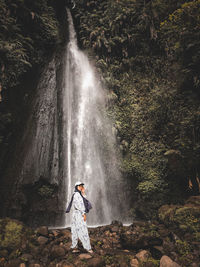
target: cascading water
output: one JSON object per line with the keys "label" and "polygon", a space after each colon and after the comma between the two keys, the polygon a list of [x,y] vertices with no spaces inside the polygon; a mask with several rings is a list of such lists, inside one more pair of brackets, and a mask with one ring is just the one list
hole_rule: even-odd
{"label": "cascading water", "polygon": [[126,223],[128,206],[126,192],[126,186],[118,170],[118,161],[116,155],[115,137],[112,133],[112,124],[107,117],[106,108],[106,99],[107,91],[103,89],[94,69],[89,62],[87,57],[78,47],[72,17],[68,9],[69,40],[64,49],[61,49],[54,54],[44,70],[38,83],[36,94],[32,100],[29,118],[22,137],[16,150],[16,155],[12,169],[7,180],[11,180],[15,172],[15,180],[10,191],[12,196],[6,207],[5,214],[9,215],[8,210],[12,203],[11,215],[17,218],[23,218],[28,224],[37,225],[41,224],[56,227],[65,227],[70,225],[71,214],[64,213],[73,193],[75,182],[79,180],[85,182],[87,198],[91,201],[93,207],[87,219],[88,226],[108,224],[113,220],[119,220]]}
{"label": "cascading water", "polygon": [[[93,204],[93,208],[88,217],[88,225],[106,224],[110,223],[115,217],[117,213],[116,208],[112,203],[109,194],[116,192],[112,187],[120,184],[119,174],[117,171],[117,162],[114,152],[115,141],[111,129],[111,124],[107,119],[105,106],[106,104],[106,95],[99,81],[95,76],[95,72],[86,55],[78,49],[76,36],[71,15],[68,9],[69,37],[69,42],[66,51],[66,59],[63,86],[64,93],[63,98],[64,103],[63,108],[63,136],[66,134],[65,147],[65,157],[66,159],[64,169],[65,171],[64,176],[66,180],[67,194],[67,202],[69,203],[74,187],[75,182],[79,180],[83,181],[86,186],[87,196]],[[69,224],[69,215],[66,215],[66,224]],[[112,195],[114,201],[118,200]]]}

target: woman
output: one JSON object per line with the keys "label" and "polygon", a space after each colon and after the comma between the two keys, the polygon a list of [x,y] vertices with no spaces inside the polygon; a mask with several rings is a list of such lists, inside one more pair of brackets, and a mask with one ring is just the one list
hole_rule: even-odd
{"label": "woman", "polygon": [[[72,243],[71,248],[74,250],[71,252],[80,252],[77,248],[78,242],[78,238],[80,239],[83,245],[84,249],[86,249],[89,253],[93,253],[92,249],[91,248],[90,242],[87,225],[86,222],[86,208],[84,203],[83,196],[85,193],[84,183],[78,181],[75,185],[75,192],[72,197],[72,199],[69,205],[71,207],[72,203],[73,205],[73,210],[71,227],[72,239]],[[66,212],[69,212],[70,208],[68,208]]]}

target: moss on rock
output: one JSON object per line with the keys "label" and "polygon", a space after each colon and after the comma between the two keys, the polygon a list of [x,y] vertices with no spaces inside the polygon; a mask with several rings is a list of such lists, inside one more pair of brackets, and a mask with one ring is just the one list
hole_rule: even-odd
{"label": "moss on rock", "polygon": [[[186,201],[188,202],[183,206],[170,205],[166,205],[162,206],[159,210],[159,217],[160,219],[165,225],[180,229],[180,232],[186,233],[187,232],[197,237],[200,232],[200,216],[199,201],[199,197],[195,197],[195,201],[191,199],[191,200]],[[187,203],[192,203],[191,202],[195,204],[189,204]]]}
{"label": "moss on rock", "polygon": [[20,244],[22,240],[22,236],[24,235],[23,226],[24,225],[20,222],[16,220],[12,220],[8,218],[4,219],[0,219],[0,247],[9,249],[13,249],[17,248]]}

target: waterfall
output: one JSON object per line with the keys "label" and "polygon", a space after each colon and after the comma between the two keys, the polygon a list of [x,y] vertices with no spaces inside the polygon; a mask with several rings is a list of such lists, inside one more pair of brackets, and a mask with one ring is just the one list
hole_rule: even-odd
{"label": "waterfall", "polygon": [[[115,155],[115,140],[112,131],[111,123],[108,119],[106,113],[106,93],[96,75],[95,70],[91,65],[86,55],[78,48],[76,36],[71,15],[69,10],[67,10],[69,27],[69,42],[66,51],[65,68],[63,84],[63,126],[63,134],[65,137],[65,150],[64,154],[66,159],[64,167],[65,172],[64,174],[67,191],[67,203],[71,198],[75,182],[80,180],[85,183],[87,197],[93,203],[93,207],[88,218],[88,225],[103,224],[109,224],[114,217],[116,209],[111,203],[109,194],[112,194],[112,198],[116,198],[113,194],[116,189],[113,190],[112,187],[119,183],[119,174],[117,171],[117,163]],[[69,215],[66,215],[66,224],[69,224]]]}
{"label": "waterfall", "polygon": [[[127,198],[126,194],[127,190],[119,171],[119,162],[116,156],[117,147],[112,129],[112,123],[108,118],[106,109],[108,92],[102,86],[96,70],[89,61],[87,55],[78,48],[76,36],[72,18],[69,10],[67,10],[69,33],[69,39],[66,45],[57,50],[41,74],[35,93],[30,104],[30,111],[23,135],[17,147],[15,160],[7,181],[12,179],[15,172],[15,179],[12,185],[11,199],[6,208],[6,213],[19,218],[23,217],[25,222],[32,225],[47,225],[53,227],[65,227],[70,225],[71,213],[66,215],[65,211],[73,193],[75,182],[80,180],[85,183],[87,197],[91,202],[93,207],[86,220],[89,226],[108,224],[113,220],[119,220],[126,223],[128,206],[125,202]],[[12,204],[12,209],[8,209]]]}

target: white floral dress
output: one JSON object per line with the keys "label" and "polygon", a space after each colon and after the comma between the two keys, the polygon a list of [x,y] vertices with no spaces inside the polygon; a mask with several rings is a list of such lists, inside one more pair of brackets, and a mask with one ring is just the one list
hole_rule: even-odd
{"label": "white floral dress", "polygon": [[83,245],[84,249],[89,250],[91,249],[90,241],[88,231],[87,225],[86,221],[84,221],[83,215],[85,212],[85,208],[83,200],[79,192],[75,192],[73,199],[72,208],[73,206],[72,220],[71,225],[72,243],[71,248],[73,248],[77,247],[78,242],[78,238],[80,239]]}

